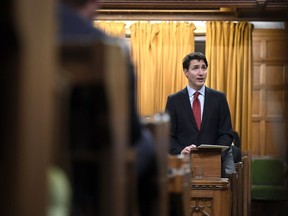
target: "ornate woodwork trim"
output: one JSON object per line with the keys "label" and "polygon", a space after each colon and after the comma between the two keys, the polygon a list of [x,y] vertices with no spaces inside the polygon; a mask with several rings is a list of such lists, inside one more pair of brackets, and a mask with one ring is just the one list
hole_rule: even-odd
{"label": "ornate woodwork trim", "polygon": [[211,196],[210,198],[204,197],[206,198],[201,197],[197,197],[192,199],[190,209],[191,207],[191,215],[197,214],[196,215],[208,216],[213,215],[213,200]]}
{"label": "ornate woodwork trim", "polygon": [[124,1],[112,0],[102,0],[102,9],[98,11],[98,15],[103,19],[117,20],[121,19],[132,20],[134,19],[139,20],[159,19],[188,20],[209,20],[213,19],[224,20],[239,20],[270,21],[288,21],[288,0],[230,0],[226,1],[220,0],[128,0]]}

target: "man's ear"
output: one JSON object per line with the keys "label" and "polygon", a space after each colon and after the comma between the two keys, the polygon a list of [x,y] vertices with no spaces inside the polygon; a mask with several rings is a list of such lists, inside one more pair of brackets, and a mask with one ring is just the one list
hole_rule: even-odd
{"label": "man's ear", "polygon": [[188,77],[187,72],[188,74],[188,70],[186,69],[183,70],[185,76]]}

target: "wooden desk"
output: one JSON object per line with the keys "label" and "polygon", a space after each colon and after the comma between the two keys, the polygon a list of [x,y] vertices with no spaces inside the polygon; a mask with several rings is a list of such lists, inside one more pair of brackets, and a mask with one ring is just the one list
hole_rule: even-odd
{"label": "wooden desk", "polygon": [[230,184],[228,178],[218,178],[212,179],[214,178],[192,179],[191,184],[192,189],[191,190],[191,216],[205,215],[210,216],[229,216],[231,209],[231,197]]}
{"label": "wooden desk", "polygon": [[232,195],[230,187],[230,182],[228,178],[221,178],[221,149],[217,148],[210,148],[208,149],[196,149],[191,152],[191,156],[190,165],[192,171],[191,186],[191,198],[190,200],[191,216],[231,216]]}

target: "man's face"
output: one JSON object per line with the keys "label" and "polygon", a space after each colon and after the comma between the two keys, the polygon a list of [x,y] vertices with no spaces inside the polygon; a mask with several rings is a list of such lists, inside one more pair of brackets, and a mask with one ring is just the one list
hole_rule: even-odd
{"label": "man's face", "polygon": [[206,65],[203,60],[198,61],[197,59],[193,59],[195,60],[191,60],[190,63],[188,70],[186,69],[184,69],[185,76],[187,77],[189,84],[190,87],[196,90],[198,90],[205,84],[207,72],[207,68]]}

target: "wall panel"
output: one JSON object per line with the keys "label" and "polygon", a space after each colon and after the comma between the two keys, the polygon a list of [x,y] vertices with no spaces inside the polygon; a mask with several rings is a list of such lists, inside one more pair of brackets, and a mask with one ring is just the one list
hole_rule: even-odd
{"label": "wall panel", "polygon": [[253,57],[254,61],[253,82],[253,107],[252,111],[253,131],[252,155],[271,155],[285,157],[288,145],[287,126],[288,108],[287,85],[288,49],[288,32],[284,30],[269,30],[254,30],[253,35]]}

